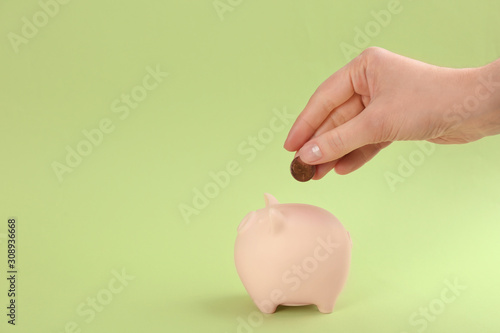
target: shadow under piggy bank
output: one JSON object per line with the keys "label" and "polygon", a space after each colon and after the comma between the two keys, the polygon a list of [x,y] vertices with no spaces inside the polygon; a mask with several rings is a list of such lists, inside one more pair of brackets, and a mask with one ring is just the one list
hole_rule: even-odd
{"label": "shadow under piggy bank", "polygon": [[[255,316],[254,312],[259,312],[259,310],[252,301],[246,294],[239,294],[237,295],[230,295],[206,299],[201,301],[201,305],[206,312],[217,317],[222,317],[231,320],[239,317],[244,318]],[[279,305],[274,315],[266,314],[261,314],[261,316],[272,317],[280,317],[284,315],[322,316],[323,314],[317,311],[317,305],[310,304],[309,305],[297,306],[291,306]],[[336,305],[336,313],[344,310],[349,306],[345,301],[339,300]]]}

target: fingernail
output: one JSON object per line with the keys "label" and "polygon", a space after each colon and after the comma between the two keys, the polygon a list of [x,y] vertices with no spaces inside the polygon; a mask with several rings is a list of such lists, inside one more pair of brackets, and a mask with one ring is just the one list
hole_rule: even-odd
{"label": "fingernail", "polygon": [[305,146],[299,151],[299,155],[304,162],[307,162],[311,163],[316,161],[322,158],[322,153],[318,145],[316,144],[309,144]]}

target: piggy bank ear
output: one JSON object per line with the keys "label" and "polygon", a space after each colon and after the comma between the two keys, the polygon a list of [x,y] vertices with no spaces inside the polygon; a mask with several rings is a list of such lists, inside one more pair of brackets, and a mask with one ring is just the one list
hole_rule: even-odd
{"label": "piggy bank ear", "polygon": [[272,205],[276,205],[279,204],[279,203],[275,197],[270,194],[266,193],[264,194],[265,200],[265,206],[268,207]]}
{"label": "piggy bank ear", "polygon": [[285,219],[282,213],[276,208],[270,208],[269,211],[269,229],[271,233],[277,233],[281,231],[284,227]]}

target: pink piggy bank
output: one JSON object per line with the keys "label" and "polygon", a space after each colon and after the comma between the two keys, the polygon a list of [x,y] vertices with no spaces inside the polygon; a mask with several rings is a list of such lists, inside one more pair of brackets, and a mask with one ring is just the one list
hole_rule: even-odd
{"label": "pink piggy bank", "polygon": [[247,214],[238,227],[238,233],[235,245],[235,263],[238,274],[245,288],[260,311],[264,313],[274,313],[278,305],[293,306],[315,304],[321,313],[331,313],[338,297],[347,279],[350,263],[352,243],[349,234],[336,217],[324,209],[310,205],[300,204],[281,204],[271,195],[265,193],[266,207]]}

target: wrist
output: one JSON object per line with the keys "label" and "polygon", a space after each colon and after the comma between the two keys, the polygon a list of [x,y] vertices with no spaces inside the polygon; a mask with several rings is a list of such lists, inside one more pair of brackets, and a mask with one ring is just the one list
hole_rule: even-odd
{"label": "wrist", "polygon": [[481,103],[482,108],[485,113],[495,114],[500,123],[500,58],[495,61],[482,67],[477,68],[476,77],[476,87],[474,93]]}

